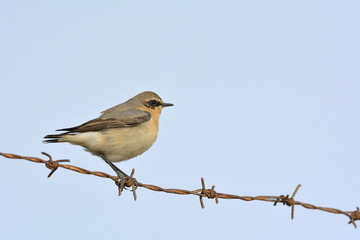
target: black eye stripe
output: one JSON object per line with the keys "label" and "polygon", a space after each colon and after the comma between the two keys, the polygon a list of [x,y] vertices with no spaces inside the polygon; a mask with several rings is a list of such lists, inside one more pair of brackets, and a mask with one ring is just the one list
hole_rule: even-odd
{"label": "black eye stripe", "polygon": [[153,108],[159,106],[163,105],[162,104],[162,103],[154,99],[155,100],[151,100],[147,101],[146,107],[147,105],[149,108]]}

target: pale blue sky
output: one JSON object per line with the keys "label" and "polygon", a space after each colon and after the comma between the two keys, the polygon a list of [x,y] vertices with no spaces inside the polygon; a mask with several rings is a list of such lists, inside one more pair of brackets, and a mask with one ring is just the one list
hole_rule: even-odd
{"label": "pale blue sky", "polygon": [[[50,1],[8,1],[0,0],[0,72],[1,86],[0,105],[2,113],[1,124],[0,151],[40,157],[43,150],[57,159],[70,158],[72,164],[91,170],[113,172],[102,160],[70,144],[42,144],[42,137],[56,129],[77,125],[98,116],[101,111],[120,103],[145,90],[155,91],[167,102],[172,102],[176,105],[163,111],[158,139],[151,149],[139,157],[117,165],[127,173],[136,168],[136,177],[141,182],[172,188],[196,189],[200,187],[200,178],[204,177],[209,188],[215,183],[217,191],[241,195],[270,195],[291,194],[298,183],[303,185],[297,195],[297,200],[344,210],[353,210],[360,205],[359,181],[360,157],[360,1]],[[294,220],[290,221],[290,208],[262,202],[244,202],[237,200],[221,200],[217,206],[213,200],[205,200],[205,209],[201,210],[198,198],[190,196],[178,196],[138,189],[138,199],[135,203],[129,190],[118,198],[116,186],[108,180],[82,175],[61,169],[47,180],[48,168],[24,161],[1,158],[0,239],[96,239],[100,238],[155,239],[235,238],[254,239],[353,239],[359,237],[359,230],[347,224],[347,217],[296,207]]]}

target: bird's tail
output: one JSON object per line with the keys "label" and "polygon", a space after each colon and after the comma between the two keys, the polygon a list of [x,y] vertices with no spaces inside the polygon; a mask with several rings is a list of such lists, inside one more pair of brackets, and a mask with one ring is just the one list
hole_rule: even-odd
{"label": "bird's tail", "polygon": [[64,134],[54,134],[52,135],[47,135],[43,138],[47,139],[42,142],[46,143],[57,143],[61,141],[59,141]]}

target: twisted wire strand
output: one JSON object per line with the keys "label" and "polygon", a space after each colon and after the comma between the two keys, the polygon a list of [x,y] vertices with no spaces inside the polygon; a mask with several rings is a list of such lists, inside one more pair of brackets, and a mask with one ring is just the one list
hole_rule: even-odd
{"label": "twisted wire strand", "polygon": [[88,174],[103,178],[107,178],[113,180],[118,187],[118,195],[120,196],[123,190],[127,187],[131,187],[135,201],[137,199],[136,190],[138,186],[152,191],[163,192],[171,194],[188,195],[194,195],[199,197],[201,207],[205,208],[203,198],[215,199],[217,205],[219,203],[219,199],[236,199],[244,201],[258,201],[273,202],[275,207],[279,203],[291,207],[291,219],[294,219],[294,213],[295,205],[298,205],[308,209],[318,210],[335,214],[339,214],[347,216],[351,221],[347,222],[357,228],[355,221],[360,220],[360,212],[359,207],[353,211],[344,211],[334,208],[323,207],[294,200],[296,194],[301,186],[299,183],[295,189],[291,197],[289,195],[271,196],[241,196],[232,194],[220,193],[215,191],[215,184],[209,189],[206,188],[204,179],[201,177],[201,182],[202,188],[194,190],[176,189],[167,189],[154,185],[138,182],[134,177],[135,170],[133,169],[129,178],[125,179],[123,184],[117,176],[113,176],[103,172],[95,171],[90,171],[73,165],[61,164],[63,162],[69,162],[71,161],[66,159],[58,160],[52,160],[52,156],[44,152],[41,153],[48,157],[48,160],[34,157],[27,157],[9,153],[0,153],[1,156],[12,159],[22,159],[37,163],[42,163],[51,170],[48,176],[50,178],[58,168],[63,168],[83,174]]}

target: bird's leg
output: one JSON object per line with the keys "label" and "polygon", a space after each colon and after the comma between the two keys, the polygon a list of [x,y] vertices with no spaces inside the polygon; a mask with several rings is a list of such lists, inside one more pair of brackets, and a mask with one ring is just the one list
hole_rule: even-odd
{"label": "bird's leg", "polygon": [[[104,154],[99,155],[103,158],[103,159],[115,172],[121,181],[121,183],[120,187],[121,191],[122,191],[124,187],[125,181],[129,179],[129,176],[124,172],[117,167],[111,162],[108,160]],[[135,186],[137,186],[137,182],[135,178],[133,178],[133,179]]]}
{"label": "bird's leg", "polygon": [[111,162],[107,159],[105,155],[101,155],[101,156],[106,163],[113,169],[118,176],[120,178],[125,177],[129,177],[128,175],[117,167]]}

